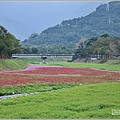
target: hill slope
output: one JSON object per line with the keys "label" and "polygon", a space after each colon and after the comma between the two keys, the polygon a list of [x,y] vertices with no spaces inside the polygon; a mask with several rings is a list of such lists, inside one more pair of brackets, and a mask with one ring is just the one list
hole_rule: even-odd
{"label": "hill slope", "polygon": [[23,69],[27,67],[29,63],[25,62],[27,61],[20,60],[6,59],[7,60],[3,59],[0,59],[0,72],[5,71],[18,70]]}
{"label": "hill slope", "polygon": [[106,33],[110,35],[114,35],[115,36],[120,37],[120,33],[118,32],[120,29],[120,18],[119,20],[120,14],[120,10],[119,12],[120,6],[120,1],[115,1],[117,2],[110,2],[107,4],[103,4],[96,8],[96,11],[95,11],[84,17],[79,18],[75,18],[71,20],[62,21],[62,23],[57,25],[53,27],[51,27],[45,30],[41,33],[40,34],[34,33],[27,39],[22,42],[22,44],[27,45],[57,45],[62,45],[70,43],[79,43],[77,42],[81,39],[79,38],[85,37],[89,38],[95,36],[99,36]]}

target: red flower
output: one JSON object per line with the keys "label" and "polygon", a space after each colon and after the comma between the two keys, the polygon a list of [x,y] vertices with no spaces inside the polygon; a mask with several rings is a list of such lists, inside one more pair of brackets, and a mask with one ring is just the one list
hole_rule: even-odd
{"label": "red flower", "polygon": [[0,75],[0,86],[14,85],[30,83],[34,83],[38,82],[45,83],[51,83],[49,84],[56,83],[64,83],[71,82],[76,83],[81,82],[86,83],[92,83],[108,81],[119,81],[120,79],[120,72],[116,72],[99,70],[87,68],[77,68],[63,67],[51,66],[53,67],[47,66],[49,67],[35,66],[31,66],[27,68],[27,69],[19,71],[5,72],[1,72]]}

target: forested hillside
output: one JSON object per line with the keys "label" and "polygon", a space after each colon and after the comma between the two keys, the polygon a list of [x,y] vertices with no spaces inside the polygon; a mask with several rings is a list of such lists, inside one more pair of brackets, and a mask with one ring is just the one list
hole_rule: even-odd
{"label": "forested hillside", "polygon": [[21,48],[20,41],[14,37],[15,36],[11,34],[2,26],[0,26],[0,59],[3,58],[3,59],[10,58],[11,58],[12,54],[15,53],[20,53],[22,49]]}
{"label": "forested hillside", "polygon": [[[56,53],[58,51],[61,53],[65,53],[65,52],[69,53],[73,53],[74,48],[75,50],[76,45],[83,37],[89,39],[92,37],[96,37],[100,36],[104,34],[108,34],[112,36],[120,37],[120,1],[113,1],[115,2],[110,2],[107,4],[103,4],[96,8],[96,11],[95,11],[84,17],[75,18],[71,20],[66,20],[61,22],[61,24],[59,24],[53,27],[51,27],[45,30],[41,33],[40,34],[34,33],[27,39],[22,42],[23,45],[29,45],[40,46],[39,49],[42,52],[43,49],[47,50],[43,52],[45,52],[51,53],[49,52],[54,52]],[[58,48],[58,49],[56,52],[56,48]],[[66,49],[66,45],[68,46]]]}

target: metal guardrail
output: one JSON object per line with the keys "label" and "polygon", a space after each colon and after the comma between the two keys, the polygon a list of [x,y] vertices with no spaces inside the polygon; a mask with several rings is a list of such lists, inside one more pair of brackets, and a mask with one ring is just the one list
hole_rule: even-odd
{"label": "metal guardrail", "polygon": [[12,58],[21,58],[34,57],[41,57],[45,56],[50,57],[71,57],[75,54],[12,54]]}

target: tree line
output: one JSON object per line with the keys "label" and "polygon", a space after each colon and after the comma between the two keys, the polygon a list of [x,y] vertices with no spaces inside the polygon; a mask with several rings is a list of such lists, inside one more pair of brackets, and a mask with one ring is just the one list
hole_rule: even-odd
{"label": "tree line", "polygon": [[32,45],[23,45],[22,48],[22,53],[25,54],[72,54],[74,49],[76,48],[76,45],[73,43],[67,43],[69,44],[61,45],[56,45],[58,44],[54,45],[48,45],[50,44],[44,45],[40,45],[36,46]]}
{"label": "tree line", "polygon": [[109,34],[105,34],[99,37],[93,37],[89,39],[85,38],[83,38],[81,39],[77,49],[76,48],[75,54],[82,58],[90,57],[92,55],[94,57],[98,56],[96,57],[101,59],[105,58],[103,59],[108,59],[114,57],[116,57],[120,55],[120,38],[113,36],[107,35]]}

